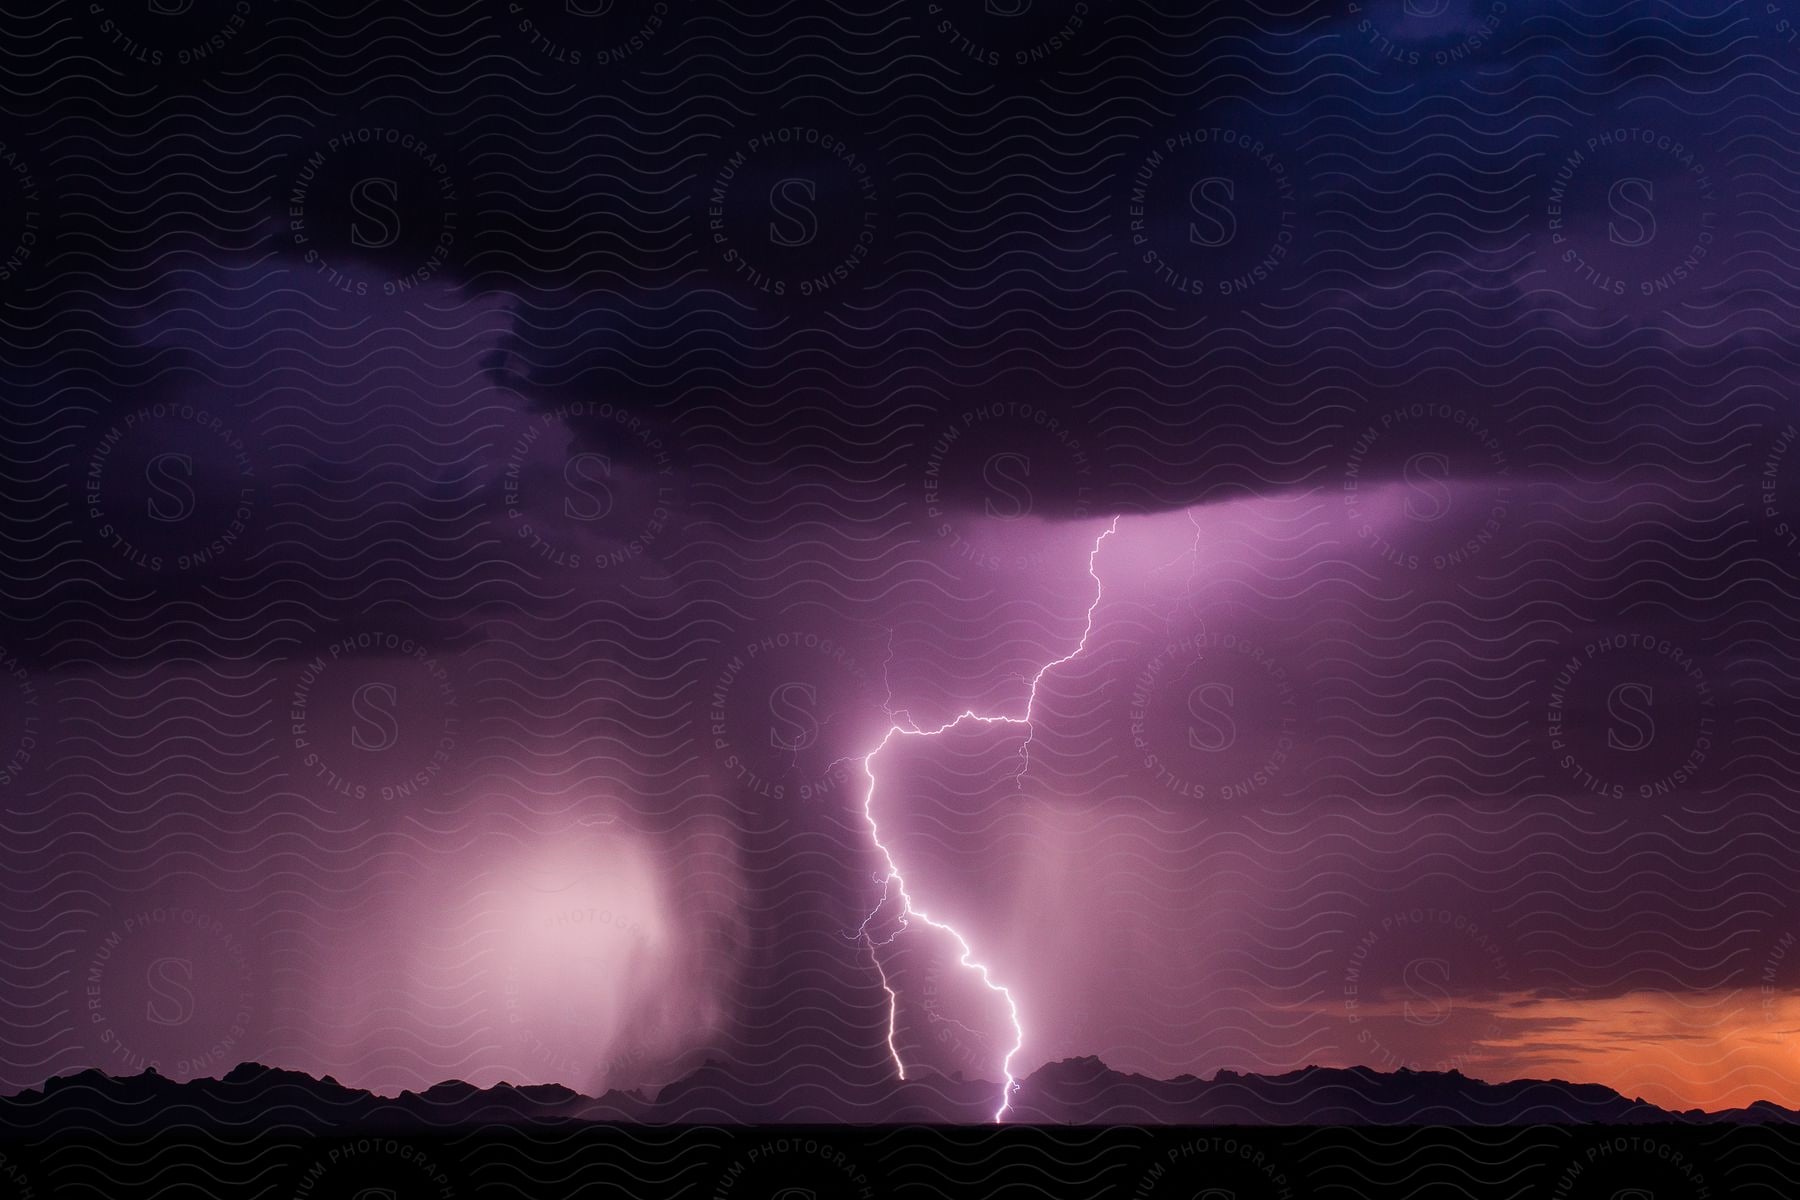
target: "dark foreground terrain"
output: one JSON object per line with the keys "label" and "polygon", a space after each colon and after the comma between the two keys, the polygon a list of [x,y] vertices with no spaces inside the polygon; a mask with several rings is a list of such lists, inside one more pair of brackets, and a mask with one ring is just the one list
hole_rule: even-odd
{"label": "dark foreground terrain", "polygon": [[983,1123],[995,1091],[985,1082],[927,1077],[896,1088],[855,1124],[770,1124],[776,1105],[804,1112],[807,1098],[786,1087],[784,1097],[711,1063],[650,1095],[614,1092],[594,1099],[554,1086],[476,1088],[456,1081],[390,1098],[302,1074],[244,1063],[221,1079],[176,1083],[153,1073],[119,1079],[90,1070],[0,1101],[0,1199],[157,1196],[386,1200],[466,1197],[746,1197],[752,1200],[832,1200],[839,1197],[1179,1197],[1183,1200],[1245,1200],[1314,1196],[1586,1198],[1597,1200],[1691,1200],[1800,1194],[1800,1124],[1794,1112],[1767,1103],[1723,1112],[1670,1112],[1599,1086],[1535,1080],[1491,1085],[1456,1074],[1310,1068],[1278,1076],[1230,1074],[1162,1081],[1118,1074],[1093,1059],[1050,1064],[1022,1082],[1006,1126]]}
{"label": "dark foreground terrain", "polygon": [[880,1197],[1174,1197],[1180,1200],[1255,1200],[1320,1196],[1449,1198],[1467,1196],[1600,1200],[1697,1200],[1712,1197],[1792,1197],[1800,1174],[1800,1138],[1791,1126],[1259,1127],[771,1127],[555,1125],[485,1128],[431,1135],[298,1136],[272,1112],[266,1128],[61,1136],[0,1147],[0,1192],[13,1200],[147,1196],[343,1200],[448,1200],[455,1197],[742,1197],[751,1200],[831,1200]]}

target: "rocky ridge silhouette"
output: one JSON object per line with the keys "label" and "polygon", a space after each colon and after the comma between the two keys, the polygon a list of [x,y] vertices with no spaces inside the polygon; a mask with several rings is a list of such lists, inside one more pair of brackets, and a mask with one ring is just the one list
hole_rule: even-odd
{"label": "rocky ridge silhouette", "polygon": [[[55,1133],[149,1133],[179,1127],[322,1134],[362,1132],[404,1133],[543,1123],[682,1124],[781,1124],[793,1120],[792,1085],[777,1090],[723,1064],[710,1061],[665,1086],[587,1096],[560,1085],[499,1084],[484,1089],[455,1079],[390,1098],[297,1071],[244,1062],[220,1078],[176,1082],[154,1071],[118,1078],[93,1068],[0,1100],[0,1136],[21,1137]],[[1187,1074],[1167,1081],[1119,1072],[1088,1056],[1048,1064],[1021,1080],[1006,1117],[1009,1123],[1044,1125],[1501,1126],[1556,1124],[1636,1125],[1677,1123],[1800,1124],[1800,1113],[1767,1101],[1721,1111],[1665,1109],[1601,1085],[1530,1079],[1491,1084],[1459,1073],[1310,1066],[1276,1076],[1221,1070],[1208,1079]],[[896,1083],[884,1099],[841,1117],[845,1124],[983,1124],[992,1121],[996,1085],[955,1076],[929,1075]]]}

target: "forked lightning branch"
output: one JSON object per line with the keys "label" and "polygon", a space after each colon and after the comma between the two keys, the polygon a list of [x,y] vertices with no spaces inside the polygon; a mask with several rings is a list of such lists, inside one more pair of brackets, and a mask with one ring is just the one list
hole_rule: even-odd
{"label": "forked lightning branch", "polygon": [[[878,949],[906,930],[912,917],[954,939],[960,951],[959,964],[977,974],[986,988],[1000,996],[1006,1004],[1015,1036],[1001,1065],[1004,1078],[1001,1101],[993,1119],[1003,1120],[1016,1084],[1010,1068],[1012,1059],[1023,1046],[1024,1033],[1016,1001],[1006,987],[996,982],[987,966],[973,959],[973,950],[966,938],[951,925],[933,918],[913,901],[892,851],[882,841],[874,810],[878,783],[874,768],[875,760],[894,738],[930,738],[944,733],[965,722],[1023,726],[1026,738],[1020,749],[1020,767],[1014,779],[1022,779],[1029,766],[1032,718],[1039,685],[1049,672],[1079,656],[1085,649],[1104,590],[1094,566],[1104,540],[1117,531],[1118,517],[1096,539],[1088,559],[1088,572],[1095,585],[1094,598],[1087,610],[1083,632],[1073,651],[1041,667],[1031,681],[1023,715],[980,714],[968,709],[937,728],[921,729],[912,723],[891,725],[877,745],[860,760],[868,784],[864,799],[864,812],[873,842],[883,858],[887,870],[882,882],[882,897],[858,931],[858,937],[869,945],[891,1003],[887,1043],[901,1079],[906,1079],[905,1065],[895,1044],[898,998],[879,963]],[[898,930],[878,944],[868,930],[870,924],[895,893],[902,904]]]}

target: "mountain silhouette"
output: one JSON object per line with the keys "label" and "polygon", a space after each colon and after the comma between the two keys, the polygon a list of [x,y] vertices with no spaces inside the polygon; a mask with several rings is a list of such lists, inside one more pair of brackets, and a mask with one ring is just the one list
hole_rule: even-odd
{"label": "mountain silhouette", "polygon": [[[586,1096],[560,1085],[498,1084],[484,1089],[455,1079],[389,1098],[300,1072],[244,1062],[221,1078],[176,1082],[152,1070],[121,1078],[93,1069],[51,1079],[43,1086],[0,1100],[0,1127],[11,1134],[149,1132],[180,1127],[256,1131],[277,1128],[301,1135],[426,1132],[540,1123],[679,1124],[779,1124],[794,1120],[797,1102],[791,1079],[776,1088],[711,1060],[662,1088]],[[1164,1081],[1118,1072],[1092,1056],[1048,1064],[1022,1080],[1011,1100],[1008,1123],[1041,1125],[1440,1126],[1491,1127],[1557,1124],[1632,1125],[1681,1123],[1800,1124],[1800,1113],[1766,1101],[1725,1111],[1668,1110],[1599,1085],[1552,1080],[1480,1081],[1459,1073],[1310,1066],[1275,1076],[1222,1070],[1207,1080],[1189,1074]],[[992,1120],[999,1090],[991,1083],[930,1074],[895,1084],[885,1094],[836,1119],[845,1124],[983,1124]]]}

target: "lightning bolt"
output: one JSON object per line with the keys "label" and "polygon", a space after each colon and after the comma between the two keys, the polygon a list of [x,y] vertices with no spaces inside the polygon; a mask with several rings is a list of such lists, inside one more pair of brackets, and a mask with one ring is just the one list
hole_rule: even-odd
{"label": "lightning bolt", "polygon": [[[860,759],[868,784],[864,799],[864,813],[873,843],[886,861],[887,872],[882,881],[882,897],[857,932],[857,937],[867,943],[891,1003],[887,1043],[901,1080],[906,1079],[905,1066],[895,1044],[898,998],[878,960],[877,947],[888,944],[915,919],[952,937],[960,949],[959,965],[977,973],[985,986],[1006,1001],[1015,1038],[1001,1065],[1005,1079],[995,1121],[1001,1122],[1010,1105],[1010,1094],[1018,1087],[1010,1071],[1011,1060],[1023,1046],[1024,1034],[1017,1005],[1009,989],[994,981],[988,966],[974,960],[971,945],[955,928],[930,916],[913,900],[891,850],[883,843],[873,809],[878,785],[874,765],[881,752],[897,738],[928,738],[942,734],[966,721],[990,725],[1023,725],[1027,734],[1020,750],[1021,765],[1014,781],[1021,780],[1029,764],[1029,748],[1033,731],[1032,716],[1040,683],[1049,672],[1079,656],[1085,650],[1103,594],[1103,584],[1094,566],[1104,540],[1117,531],[1118,517],[1097,537],[1088,558],[1088,572],[1095,584],[1094,599],[1087,609],[1085,623],[1079,642],[1071,652],[1042,666],[1032,679],[1022,716],[986,715],[967,710],[935,729],[921,730],[908,718],[905,724],[892,724],[876,746]],[[869,925],[896,894],[902,907],[897,930],[877,944],[869,932]]]}

